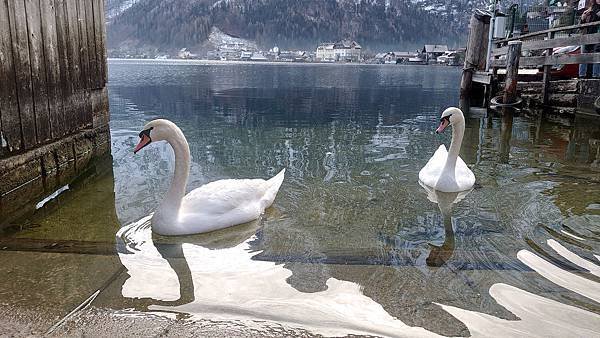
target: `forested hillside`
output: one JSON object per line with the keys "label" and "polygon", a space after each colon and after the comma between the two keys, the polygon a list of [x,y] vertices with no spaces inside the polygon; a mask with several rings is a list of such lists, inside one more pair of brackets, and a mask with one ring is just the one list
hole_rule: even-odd
{"label": "forested hillside", "polygon": [[464,42],[466,36],[469,10],[461,7],[472,6],[471,1],[461,1],[433,6],[425,3],[400,0],[293,0],[108,0],[107,5],[108,33],[109,49],[152,48],[162,50],[172,50],[186,47],[191,50],[207,48],[207,39],[214,26],[227,34],[255,41],[259,47],[268,48],[277,45],[283,48],[295,48],[314,49],[319,42],[334,41],[345,38],[356,40],[366,48],[375,49],[387,48],[409,50],[426,43],[442,43],[456,46]]}

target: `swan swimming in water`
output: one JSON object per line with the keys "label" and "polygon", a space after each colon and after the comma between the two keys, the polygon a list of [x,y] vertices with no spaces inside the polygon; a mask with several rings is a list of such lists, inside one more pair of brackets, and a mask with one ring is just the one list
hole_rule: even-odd
{"label": "swan swimming in water", "polygon": [[473,173],[459,156],[459,152],[464,134],[465,126],[465,120],[461,110],[454,107],[450,107],[442,112],[440,126],[436,129],[436,133],[442,133],[448,125],[452,126],[452,139],[448,152],[443,144],[442,144],[419,173],[419,179],[422,183],[439,191],[446,192],[458,192],[468,190],[473,187],[475,181],[475,177]]}
{"label": "swan swimming in water", "polygon": [[134,150],[134,154],[152,142],[164,140],[170,144],[175,154],[175,169],[171,185],[165,197],[153,215],[151,221],[152,230],[156,233],[162,235],[185,235],[209,232],[248,222],[258,218],[273,202],[284,179],[285,169],[281,170],[277,175],[268,180],[258,179],[226,179],[212,182],[193,190],[186,195],[185,190],[190,168],[190,152],[188,143],[180,128],[170,121],[163,119],[158,119],[147,123],[139,134],[140,140]]}

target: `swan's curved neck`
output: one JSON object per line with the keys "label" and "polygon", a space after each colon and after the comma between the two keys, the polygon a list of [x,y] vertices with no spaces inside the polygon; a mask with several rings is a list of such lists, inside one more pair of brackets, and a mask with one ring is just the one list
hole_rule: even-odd
{"label": "swan's curved neck", "polygon": [[175,156],[175,166],[174,175],[169,189],[163,201],[157,211],[158,214],[162,215],[163,219],[172,221],[176,219],[181,205],[181,201],[184,196],[190,169],[190,152],[188,142],[181,131],[177,130],[167,141],[173,148]]}
{"label": "swan's curved neck", "polygon": [[452,170],[453,173],[454,170],[461,146],[465,128],[465,124],[464,119],[463,121],[459,121],[452,126],[452,140],[448,152],[448,154],[444,168],[444,171],[448,170]]}

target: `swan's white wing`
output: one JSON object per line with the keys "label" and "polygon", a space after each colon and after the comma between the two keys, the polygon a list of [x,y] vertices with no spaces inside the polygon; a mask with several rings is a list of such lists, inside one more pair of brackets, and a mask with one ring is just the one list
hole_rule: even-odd
{"label": "swan's white wing", "polygon": [[448,153],[443,143],[436,151],[427,163],[421,170],[419,173],[419,180],[428,186],[433,187],[435,186],[447,159]]}
{"label": "swan's white wing", "polygon": [[260,179],[231,179],[212,182],[194,190],[183,197],[176,222],[167,223],[163,228],[161,222],[153,223],[153,230],[162,235],[184,235],[208,232],[251,221],[257,219],[263,213],[265,208],[271,205],[284,179],[285,168],[278,174],[267,181]]}
{"label": "swan's white wing", "polygon": [[180,212],[185,213],[196,213],[200,212],[215,215],[227,213],[233,210],[259,202],[262,198],[268,187],[267,181],[260,179],[228,179],[212,182],[193,190],[183,198]]}
{"label": "swan's white wing", "polygon": [[461,190],[465,190],[469,189],[473,186],[475,182],[475,178],[474,174],[471,170],[462,159],[458,157],[455,169],[455,175],[456,181],[458,185]]}

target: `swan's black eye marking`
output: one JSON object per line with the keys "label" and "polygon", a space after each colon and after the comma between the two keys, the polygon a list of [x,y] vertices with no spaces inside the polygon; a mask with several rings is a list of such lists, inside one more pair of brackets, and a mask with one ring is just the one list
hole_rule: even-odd
{"label": "swan's black eye marking", "polygon": [[139,133],[139,137],[142,138],[144,134],[146,136],[151,140],[150,133],[152,129],[153,131],[153,127],[148,128],[150,129],[143,130]]}
{"label": "swan's black eye marking", "polygon": [[449,123],[449,120],[452,115],[452,114],[449,115],[441,118],[440,121],[443,121],[444,119],[448,120]]}

